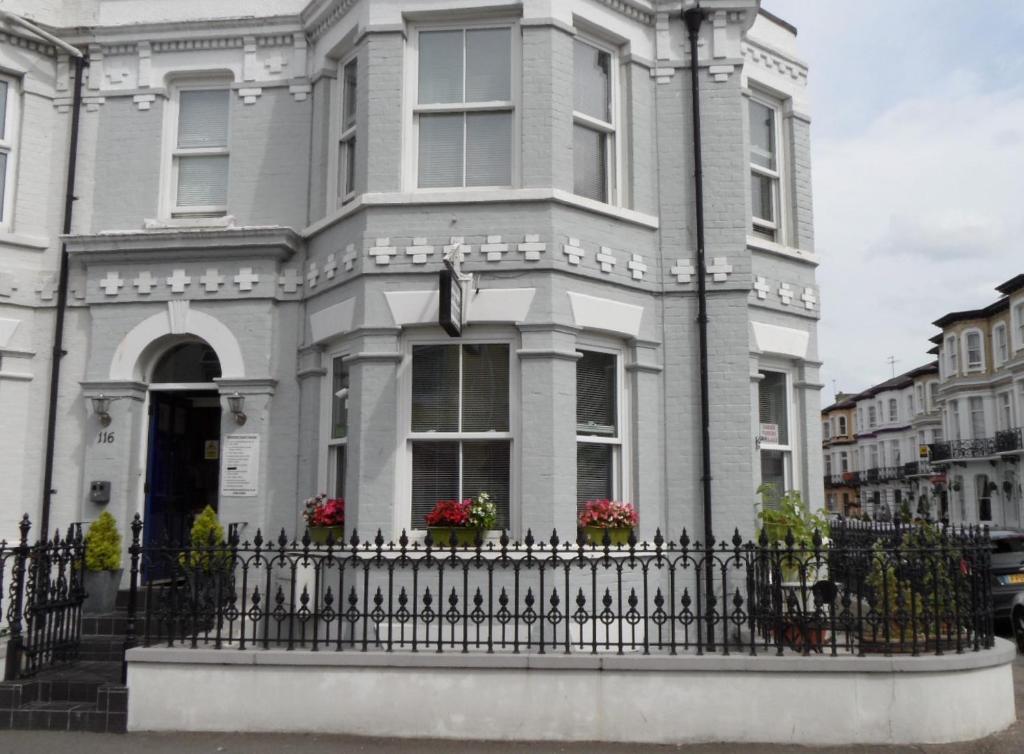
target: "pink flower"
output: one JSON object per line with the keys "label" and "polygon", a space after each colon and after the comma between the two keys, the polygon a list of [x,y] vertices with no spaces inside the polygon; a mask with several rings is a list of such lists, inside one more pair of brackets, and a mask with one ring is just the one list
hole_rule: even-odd
{"label": "pink flower", "polygon": [[586,501],[583,512],[579,515],[579,523],[580,527],[621,528],[635,527],[638,522],[638,514],[632,503],[602,499]]}

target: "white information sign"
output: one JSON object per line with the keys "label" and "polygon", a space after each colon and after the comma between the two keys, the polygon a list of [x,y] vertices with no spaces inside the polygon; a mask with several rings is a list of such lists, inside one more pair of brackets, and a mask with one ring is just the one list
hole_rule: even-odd
{"label": "white information sign", "polygon": [[765,444],[779,444],[779,425],[774,423],[760,423],[760,430],[761,442]]}
{"label": "white information sign", "polygon": [[258,488],[260,436],[256,434],[231,434],[224,437],[221,447],[221,497],[253,497],[258,495]]}

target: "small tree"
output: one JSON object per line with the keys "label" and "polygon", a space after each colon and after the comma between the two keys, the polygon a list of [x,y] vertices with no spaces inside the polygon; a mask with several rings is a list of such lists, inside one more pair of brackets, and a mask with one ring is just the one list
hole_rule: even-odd
{"label": "small tree", "polygon": [[116,521],[109,512],[105,511],[96,520],[91,523],[85,536],[85,568],[90,571],[114,571],[121,568],[121,536],[117,529]]}
{"label": "small tree", "polygon": [[226,564],[230,556],[225,547],[226,543],[224,529],[211,506],[207,505],[193,523],[190,536],[190,547],[187,556],[183,554],[180,559],[183,564],[195,570],[200,570],[207,573]]}

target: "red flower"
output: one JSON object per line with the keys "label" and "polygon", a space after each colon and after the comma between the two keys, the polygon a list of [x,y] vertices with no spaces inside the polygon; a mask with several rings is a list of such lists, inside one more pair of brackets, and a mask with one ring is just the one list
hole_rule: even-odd
{"label": "red flower", "polygon": [[624,528],[637,526],[638,520],[638,514],[632,503],[603,499],[587,501],[582,512],[579,517],[579,526],[584,527],[589,526],[605,528]]}
{"label": "red flower", "polygon": [[321,494],[307,500],[302,514],[308,526],[344,526],[345,512],[345,501],[340,498],[327,498],[326,494]]}
{"label": "red flower", "polygon": [[441,500],[437,502],[432,510],[426,515],[425,519],[427,526],[447,526],[458,527],[467,526],[470,518],[472,503],[472,499],[466,499],[461,502],[457,500]]}

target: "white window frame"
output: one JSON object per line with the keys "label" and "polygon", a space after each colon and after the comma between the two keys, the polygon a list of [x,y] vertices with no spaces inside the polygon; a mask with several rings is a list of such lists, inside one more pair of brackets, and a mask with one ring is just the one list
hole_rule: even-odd
{"label": "white window frame", "polygon": [[[793,376],[789,368],[774,363],[763,363],[758,365],[758,372],[763,377],[766,372],[778,373],[784,375],[787,415],[787,426],[788,442],[784,444],[761,442],[758,449],[757,460],[757,469],[759,484],[763,484],[765,480],[761,476],[761,451],[780,451],[784,453],[783,462],[784,489],[780,493],[784,494],[794,487],[794,480],[799,477],[797,451],[799,444],[796,436],[797,432],[793,384]],[[759,421],[760,414],[759,395],[756,409]],[[761,384],[759,380],[758,389]]]}
{"label": "white window frame", "polygon": [[[418,441],[443,441],[506,440],[510,441],[509,498],[509,537],[516,537],[523,530],[519,495],[521,459],[520,441],[522,407],[519,378],[520,366],[516,351],[520,347],[518,338],[504,329],[474,326],[472,333],[465,333],[458,339],[451,338],[438,329],[429,328],[419,332],[404,332],[401,345],[402,359],[398,369],[399,401],[399,417],[401,453],[396,489],[403,490],[405,503],[394,506],[395,531],[405,530],[410,536],[420,539],[426,534],[426,529],[414,529],[412,521],[413,464],[413,442]],[[413,352],[413,346],[442,345],[461,346],[475,343],[492,345],[507,345],[509,349],[509,432],[413,432],[411,427]],[[495,540],[501,536],[499,531],[485,532],[485,538]]]}
{"label": "white window frame", "polygon": [[850,470],[849,465],[849,456],[848,452],[844,450],[845,451],[840,451],[839,457],[840,473],[845,473]]}
{"label": "white window frame", "polygon": [[946,347],[945,349],[947,360],[947,378],[956,378],[959,374],[959,361],[958,354],[959,342],[956,335],[948,335],[945,340]]}
{"label": "white window frame", "polygon": [[1018,301],[1013,308],[1014,330],[1014,352],[1020,350],[1024,350],[1024,301]]}
{"label": "white window frame", "polygon": [[[622,106],[620,56],[616,47],[594,35],[578,30],[575,39],[600,51],[609,54],[609,110],[612,120],[607,122],[573,109],[573,126],[579,125],[592,130],[598,131],[607,135],[605,155],[606,173],[605,177],[606,195],[602,203],[620,207],[623,202],[623,194],[621,186],[621,178],[624,174],[623,159],[624,150],[621,124],[624,119],[621,110]],[[573,82],[575,96],[575,76]]]}
{"label": "white window frame", "polygon": [[[227,214],[228,205],[202,205],[183,207],[177,206],[178,170],[178,156],[210,156],[223,155],[228,157],[227,190],[230,198],[230,149],[232,138],[231,130],[232,80],[225,74],[196,77],[179,78],[169,81],[170,96],[167,102],[164,123],[161,173],[164,177],[161,195],[161,216],[168,219],[203,217],[220,217]],[[180,96],[183,91],[226,90],[228,99],[228,111],[226,147],[178,149],[177,145]]]}
{"label": "white window frame", "polygon": [[1001,322],[993,326],[992,337],[993,362],[996,367],[1002,366],[1009,360],[1010,354],[1010,344],[1006,324]]}
{"label": "white window frame", "polygon": [[[971,328],[964,331],[961,335],[961,346],[963,350],[963,361],[965,373],[984,371],[986,362],[985,351],[985,339],[982,332],[979,328]],[[978,345],[979,359],[976,363],[970,360],[970,346],[971,336],[976,336]]]}
{"label": "white window frame", "polygon": [[846,436],[848,432],[847,424],[848,424],[846,416],[838,416],[838,430],[840,436]]}
{"label": "white window frame", "polygon": [[[989,436],[988,431],[989,424],[987,420],[985,404],[985,399],[981,396],[967,396],[967,416],[971,434],[971,439],[978,440]],[[976,432],[975,417],[980,413],[974,409],[976,406],[980,406],[981,428],[981,433]]]}
{"label": "white window frame", "polygon": [[[470,193],[498,189],[514,188],[520,186],[521,162],[521,86],[522,48],[520,26],[516,18],[496,17],[492,19],[445,22],[419,22],[409,29],[409,42],[406,48],[406,93],[404,122],[407,126],[406,151],[410,158],[404,161],[403,183],[406,191],[428,194],[450,192]],[[512,138],[510,160],[510,184],[502,186],[483,186],[419,187],[419,118],[420,114],[445,113],[476,113],[481,112],[512,112]],[[419,35],[424,32],[457,31],[510,28],[510,100],[468,103],[464,102],[429,104],[419,104]],[[465,181],[466,164],[463,158],[463,185]],[[465,151],[465,134],[462,145]]]}
{"label": "white window frame", "polygon": [[1014,428],[1013,422],[1015,413],[1013,403],[1013,393],[1010,389],[996,394],[996,427],[997,431],[1006,431]]}
{"label": "white window frame", "polygon": [[[334,497],[333,491],[338,488],[336,456],[337,448],[344,447],[347,451],[348,440],[352,433],[350,422],[344,438],[333,438],[333,403],[334,365],[336,359],[343,359],[351,354],[350,348],[340,348],[325,352],[323,360],[325,374],[322,380],[321,401],[321,437],[320,470],[318,474],[318,491],[327,493],[329,497]],[[351,370],[349,370],[348,416],[351,421]],[[346,476],[351,460],[346,457]],[[340,496],[347,500],[346,494],[347,490],[343,489]],[[349,482],[345,479],[346,488]]]}
{"label": "white window frame", "polygon": [[0,73],[0,80],[7,84],[6,119],[3,125],[4,136],[0,141],[0,153],[7,154],[6,172],[0,176],[0,184],[3,190],[3,201],[0,205],[0,230],[9,231],[14,227],[13,216],[15,205],[17,166],[21,106],[21,79],[10,75]]}
{"label": "white window frame", "polygon": [[927,412],[927,402],[925,387],[925,383],[917,383],[915,386],[916,402],[917,406],[916,413],[921,414]]}
{"label": "white window frame", "polygon": [[[787,156],[783,128],[783,99],[758,88],[751,88],[748,98],[770,109],[773,113],[773,123],[776,166],[774,170],[757,165],[749,158],[752,148],[749,143],[747,156],[749,171],[772,179],[772,201],[776,217],[773,221],[755,216],[753,204],[751,208],[750,231],[755,237],[786,246],[788,240],[786,230],[786,163]],[[747,127],[750,134],[749,103],[745,115],[748,120]],[[752,190],[748,190],[748,196],[752,198]]]}
{"label": "white window frame", "polygon": [[888,423],[895,423],[899,421],[899,402],[897,398],[893,397],[888,399]]}
{"label": "white window frame", "polygon": [[576,444],[607,444],[613,446],[612,469],[612,487],[613,499],[632,502],[632,484],[627,470],[629,466],[626,460],[630,458],[628,438],[630,434],[627,430],[629,394],[626,382],[625,359],[622,350],[599,341],[580,337],[575,346],[577,352],[588,351],[613,355],[616,360],[616,437],[606,437],[598,435],[580,435],[576,427]]}
{"label": "white window frame", "polygon": [[[359,148],[358,131],[358,103],[356,110],[356,121],[349,128],[344,127],[346,94],[345,69],[354,62],[357,67],[357,96],[358,98],[359,49],[352,51],[337,62],[337,73],[332,89],[332,100],[335,104],[332,108],[330,123],[330,140],[331,148],[328,160],[327,211],[332,212],[349,203],[359,194],[362,187],[358,186],[358,175],[354,175],[352,191],[344,192],[342,175],[347,173],[346,149],[349,142],[354,142],[353,150]],[[356,160],[354,151],[352,159]]]}
{"label": "white window frame", "polygon": [[950,399],[948,403],[950,430],[949,434],[951,441],[958,441],[962,439],[962,431],[960,418],[959,399]]}
{"label": "white window frame", "polygon": [[826,441],[830,440],[831,436],[830,423],[826,421],[822,423],[822,439]]}
{"label": "white window frame", "polygon": [[874,405],[868,405],[868,428],[875,428],[878,424],[878,408]]}

